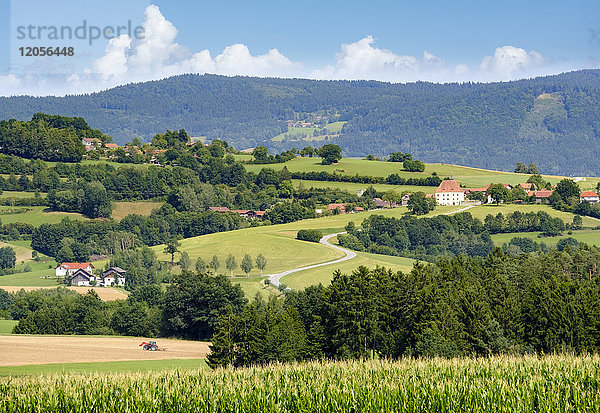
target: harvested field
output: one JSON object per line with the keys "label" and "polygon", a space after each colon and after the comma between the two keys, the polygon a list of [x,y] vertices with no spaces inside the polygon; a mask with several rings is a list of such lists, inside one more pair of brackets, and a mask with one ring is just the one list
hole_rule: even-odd
{"label": "harvested field", "polygon": [[[81,294],[85,294],[91,289],[95,290],[101,300],[106,301],[110,301],[120,299],[127,299],[127,294],[119,290],[111,288],[97,287],[70,287],[66,287],[69,289],[77,292]],[[29,286],[24,287],[20,286],[0,286],[0,288],[8,292],[16,292],[22,289],[26,291],[38,290],[43,289],[54,289],[59,286],[49,286],[45,287]]]}
{"label": "harvested field", "polygon": [[167,351],[145,351],[138,345],[143,341],[148,341],[148,338],[124,337],[68,336],[0,335],[0,366],[12,366],[38,364],[96,362],[140,360],[154,360],[203,358],[209,353],[209,343],[169,339],[156,339],[158,345]]}

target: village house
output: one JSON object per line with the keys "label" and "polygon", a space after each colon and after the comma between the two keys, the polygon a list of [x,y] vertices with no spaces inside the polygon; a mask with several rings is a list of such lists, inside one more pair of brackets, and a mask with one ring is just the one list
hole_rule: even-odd
{"label": "village house", "polygon": [[106,143],[105,146],[105,148],[110,150],[115,149],[117,149],[119,146],[117,144],[113,143]]}
{"label": "village house", "polygon": [[231,210],[227,207],[208,207],[210,211],[222,213],[229,212],[238,214],[243,217],[248,218],[256,218],[262,220],[265,213],[265,211],[240,210]]}
{"label": "village house", "polygon": [[374,198],[373,200],[375,203],[376,208],[389,208],[393,205],[388,201],[385,201],[380,198]]}
{"label": "village house", "polygon": [[553,191],[551,190],[547,190],[543,189],[545,190],[534,191],[530,191],[528,194],[529,197],[535,196],[535,202],[539,204],[546,203],[548,203],[548,198],[552,195]]}
{"label": "village house", "polygon": [[69,283],[73,286],[91,286],[95,279],[92,273],[87,271],[83,269],[79,269],[70,275]]}
{"label": "village house", "polygon": [[345,214],[346,212],[346,205],[345,203],[341,203],[337,204],[333,203],[328,205],[328,210],[333,213],[334,210],[339,209],[341,214]]}
{"label": "village house", "polygon": [[403,195],[401,199],[401,205],[403,206],[407,206],[410,199],[411,194],[409,193],[407,193]]}
{"label": "village house", "polygon": [[100,146],[101,142],[99,139],[95,138],[84,138],[82,139],[82,143],[84,146],[86,151],[90,151],[95,149]]}
{"label": "village house", "polygon": [[465,196],[465,192],[460,186],[456,180],[452,179],[448,180],[443,180],[437,189],[435,195],[436,202],[440,205],[460,205],[464,202]]}
{"label": "village house", "polygon": [[121,287],[125,285],[125,281],[126,271],[118,267],[112,267],[107,270],[103,272],[101,279],[100,284],[105,287],[109,287],[115,285]]}
{"label": "village house", "polygon": [[599,196],[596,192],[592,191],[585,191],[581,193],[580,198],[580,202],[582,202],[586,201],[590,203],[598,203],[600,200]]}
{"label": "village house", "polygon": [[94,266],[88,262],[79,263],[73,262],[66,262],[56,267],[55,272],[57,277],[71,276],[79,270],[83,270],[91,275],[93,272]]}

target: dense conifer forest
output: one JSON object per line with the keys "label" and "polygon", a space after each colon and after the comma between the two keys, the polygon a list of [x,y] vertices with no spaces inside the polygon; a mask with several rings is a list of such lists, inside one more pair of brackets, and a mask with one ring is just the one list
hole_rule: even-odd
{"label": "dense conifer forest", "polygon": [[[226,139],[239,150],[264,145],[275,151],[305,147],[305,141],[294,140],[272,141],[273,137],[287,132],[289,119],[301,119],[316,113],[335,114],[335,120],[345,122],[340,133],[328,137],[329,141],[341,146],[344,156],[385,155],[395,151],[410,152],[422,161],[453,163],[495,169],[511,170],[517,161],[535,162],[543,173],[584,175],[600,175],[600,168],[595,160],[600,154],[600,125],[597,115],[600,111],[600,70],[586,70],[558,75],[510,82],[492,83],[436,84],[421,82],[406,84],[394,84],[372,81],[319,81],[315,80],[183,75],[157,81],[127,85],[93,94],[62,97],[18,97],[0,98],[0,119],[29,120],[37,111],[85,118],[92,128],[100,129],[121,144],[136,137],[149,141],[156,133],[184,128],[193,136],[204,136],[209,139]],[[529,159],[521,159],[525,153]]]}

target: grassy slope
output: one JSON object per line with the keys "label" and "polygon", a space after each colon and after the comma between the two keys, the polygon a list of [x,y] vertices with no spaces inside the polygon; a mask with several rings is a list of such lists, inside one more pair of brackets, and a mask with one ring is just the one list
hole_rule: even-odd
{"label": "grassy slope", "polygon": [[301,182],[304,188],[331,188],[343,190],[354,193],[359,190],[364,190],[371,186],[373,186],[376,190],[381,192],[386,191],[395,191],[399,193],[408,192],[415,192],[434,193],[436,188],[427,186],[419,186],[376,184],[371,185],[369,184],[339,182],[319,181],[293,180],[293,187],[298,188]]}
{"label": "grassy slope", "polygon": [[573,231],[571,235],[565,232],[561,236],[551,237],[542,237],[539,232],[514,233],[504,234],[496,234],[491,236],[495,244],[500,245],[507,243],[514,237],[520,237],[529,238],[538,243],[543,242],[549,246],[554,246],[560,240],[568,237],[572,237],[581,242],[592,245],[600,246],[600,231],[590,230],[579,230],[577,231]]}
{"label": "grassy slope", "polygon": [[59,286],[56,279],[48,278],[39,278],[43,276],[55,275],[56,262],[53,261],[45,263],[31,261],[32,271],[30,272],[24,272],[0,276],[0,285],[9,286],[21,286],[25,287],[34,286],[36,287],[41,286]]}
{"label": "grassy slope", "polygon": [[[229,273],[224,269],[226,256],[231,253],[235,256],[239,264],[244,254],[250,254],[253,258],[261,252],[268,260],[265,274],[277,272],[307,265],[325,262],[341,258],[345,254],[316,243],[295,240],[296,233],[300,229],[321,229],[324,234],[342,231],[346,224],[351,220],[358,224],[368,216],[375,214],[379,214],[390,217],[400,217],[408,213],[405,207],[385,210],[369,211],[364,213],[333,216],[300,221],[287,224],[259,227],[206,235],[182,240],[180,250],[188,253],[193,260],[200,256],[207,264],[213,255],[217,255],[221,263],[220,273]],[[171,257],[163,252],[164,246],[157,246],[152,248],[158,253],[160,259],[166,261]],[[433,214],[456,210],[460,207],[439,207]],[[238,268],[233,275],[241,275],[242,271]],[[258,275],[258,270],[254,269],[250,275]]]}
{"label": "grassy slope", "polygon": [[[3,191],[0,195],[0,199],[5,198],[32,198],[36,197],[34,192],[14,191]],[[40,193],[41,196],[44,197],[48,194],[45,193]]]}
{"label": "grassy slope", "polygon": [[18,321],[12,320],[6,320],[0,319],[0,335],[2,335],[11,334],[12,332],[13,327],[18,323]]}
{"label": "grassy slope", "polygon": [[[483,205],[472,208],[468,210],[473,216],[483,220],[489,214],[494,215],[501,213],[505,216],[515,211],[519,211],[524,213],[529,212],[545,211],[546,212],[553,217],[559,217],[566,223],[571,223],[573,218],[575,215],[571,213],[556,210],[546,205],[522,205],[509,204],[505,205]],[[590,217],[582,217],[584,226],[589,227],[595,227],[600,225],[600,220]]]}
{"label": "grassy slope", "polygon": [[[267,167],[279,170],[285,165],[291,172],[316,171],[336,172],[350,175],[354,174],[386,177],[393,173],[409,178],[413,177],[417,178],[430,176],[432,172],[436,172],[441,178],[453,175],[458,182],[468,187],[481,187],[489,183],[500,182],[508,184],[516,184],[524,182],[528,179],[529,175],[479,169],[460,166],[441,164],[426,164],[426,169],[423,173],[407,172],[403,171],[400,163],[369,161],[356,158],[344,158],[336,165],[320,165],[321,158],[303,158],[299,157],[283,164],[263,165],[246,165],[246,169],[258,173],[263,167]],[[553,182],[558,182],[559,177],[546,177]],[[594,179],[588,179],[586,183],[591,184]]]}
{"label": "grassy slope", "polygon": [[126,216],[130,214],[137,214],[145,216],[149,216],[153,210],[161,207],[163,203],[159,202],[114,202],[113,205],[112,218],[119,221]]}
{"label": "grassy slope", "polygon": [[[0,218],[3,224],[19,222],[28,223],[34,226],[38,226],[44,223],[59,223],[64,217],[68,217],[73,220],[81,220],[85,219],[82,214],[72,213],[47,211],[47,208],[42,206],[28,207],[24,207],[0,206]],[[6,213],[7,211],[14,210],[20,210],[21,208],[27,212],[19,213]]]}
{"label": "grassy slope", "polygon": [[69,363],[58,363],[35,365],[0,367],[0,376],[24,376],[48,374],[64,374],[107,373],[163,371],[170,370],[200,370],[208,368],[205,359],[168,359],[166,360],[122,361],[112,362]]}
{"label": "grassy slope", "polygon": [[415,261],[408,258],[366,253],[362,252],[357,252],[357,257],[354,259],[309,270],[299,272],[291,274],[283,278],[281,281],[292,289],[301,290],[311,285],[319,284],[328,285],[333,278],[334,271],[339,270],[343,273],[349,274],[359,266],[365,266],[369,268],[374,268],[377,266],[382,266],[390,268],[394,271],[401,271],[406,272],[411,270]]}

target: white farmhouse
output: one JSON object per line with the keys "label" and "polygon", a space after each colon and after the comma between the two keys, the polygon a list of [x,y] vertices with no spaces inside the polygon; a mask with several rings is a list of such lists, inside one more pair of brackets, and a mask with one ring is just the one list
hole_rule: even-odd
{"label": "white farmhouse", "polygon": [[92,275],[94,267],[91,263],[87,262],[81,263],[69,263],[67,262],[62,264],[56,268],[56,276],[71,276],[78,270],[83,270]]}
{"label": "white farmhouse", "polygon": [[459,205],[463,203],[465,198],[465,192],[460,186],[457,181],[453,179],[443,180],[437,189],[435,195],[436,202],[440,205]]}
{"label": "white farmhouse", "polygon": [[580,202],[582,202],[586,201],[590,203],[599,203],[600,197],[599,199],[599,195],[596,192],[592,191],[585,191],[581,193],[580,198]]}

